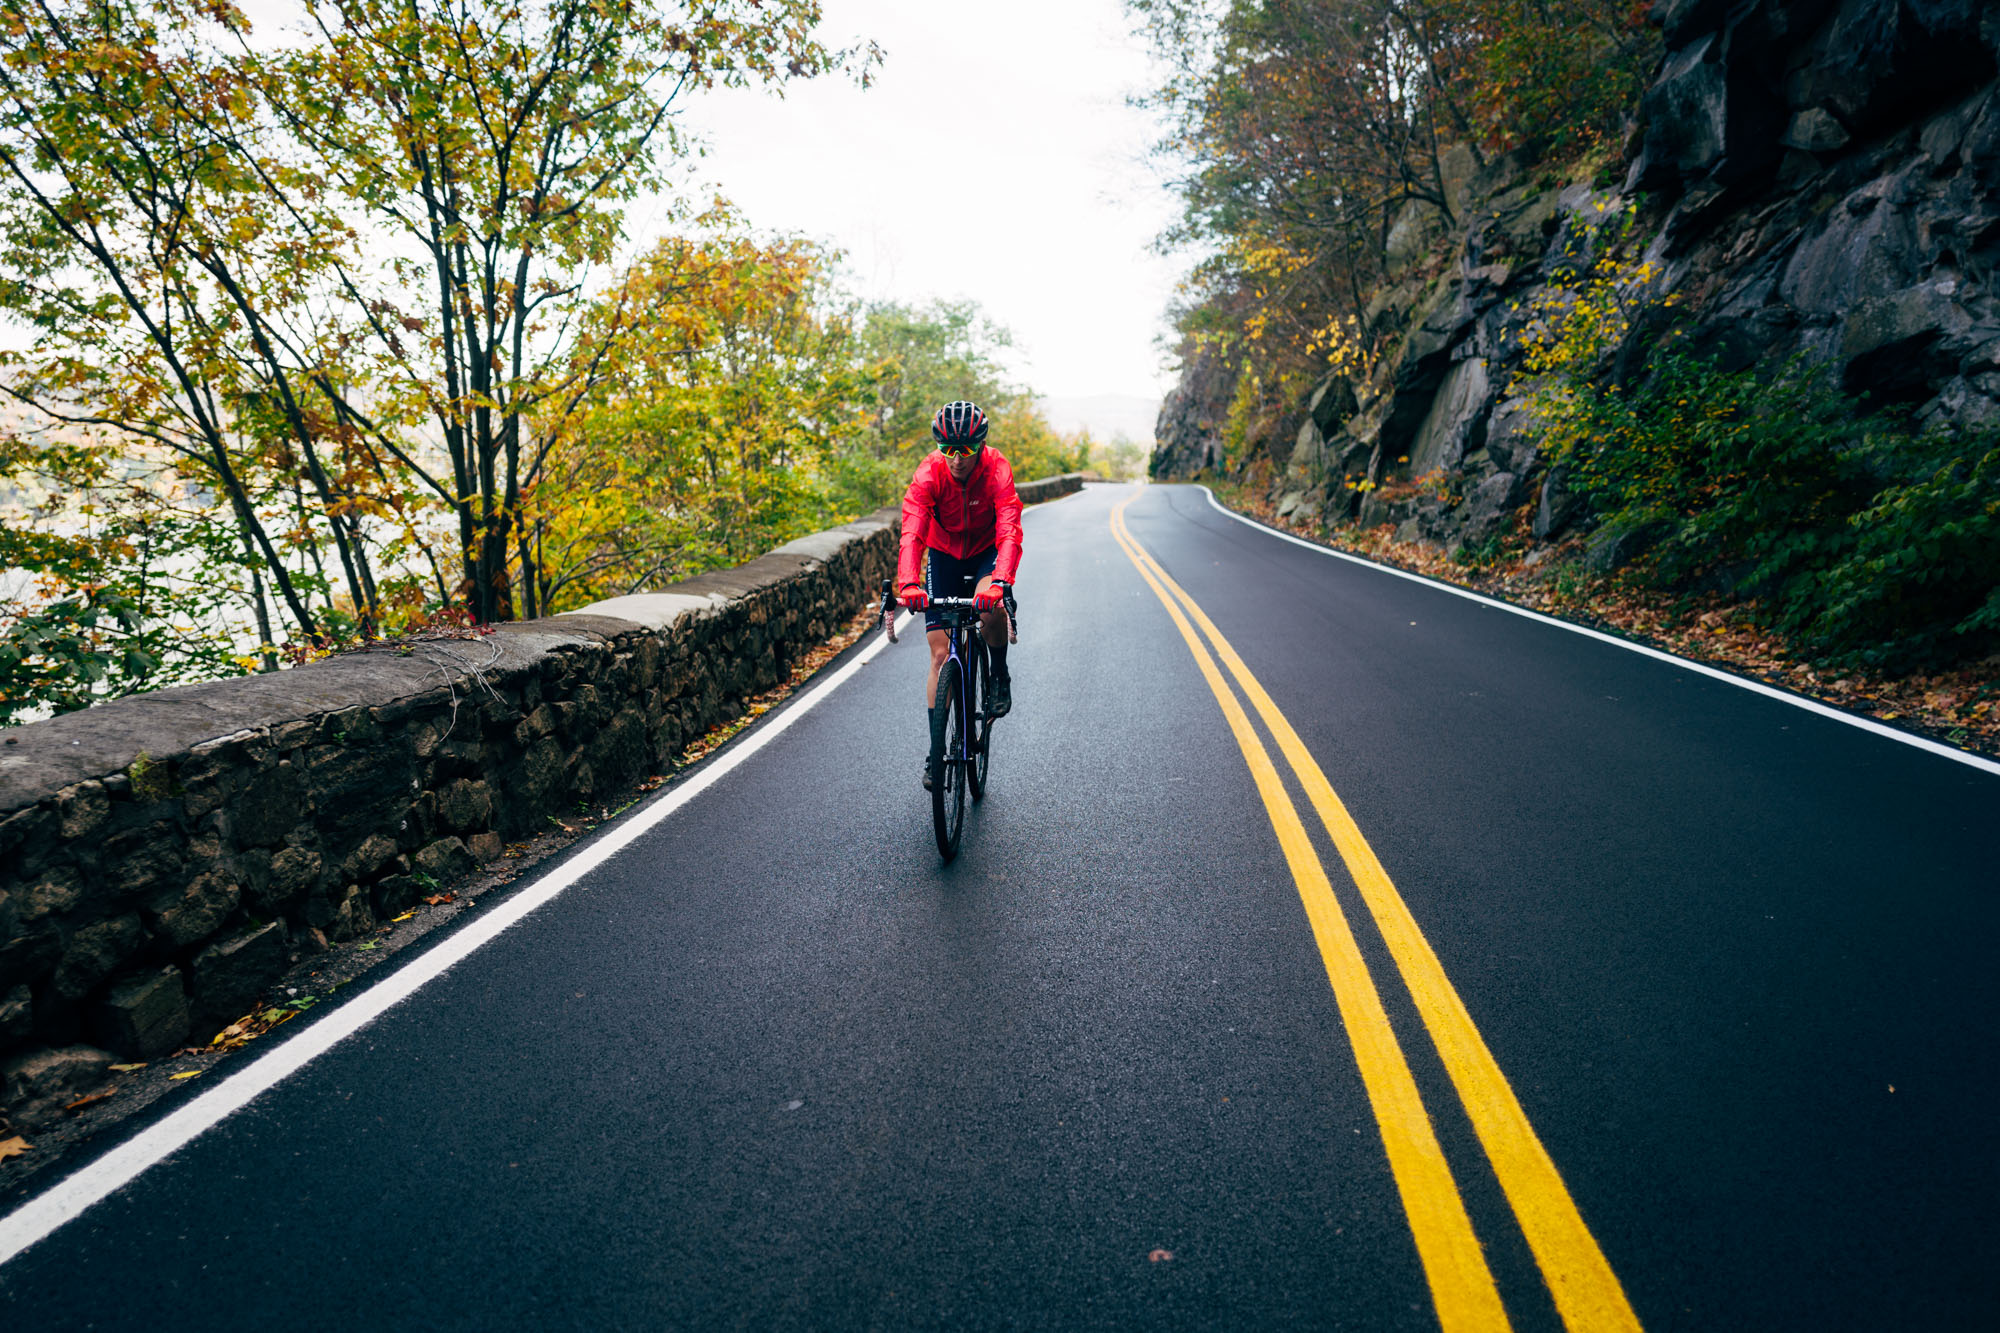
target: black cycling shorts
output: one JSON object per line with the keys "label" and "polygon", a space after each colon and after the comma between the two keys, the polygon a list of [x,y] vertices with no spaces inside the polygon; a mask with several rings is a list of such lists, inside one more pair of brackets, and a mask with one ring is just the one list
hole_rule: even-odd
{"label": "black cycling shorts", "polygon": [[[947,597],[971,598],[975,593],[978,581],[994,571],[997,561],[997,548],[991,548],[963,560],[933,548],[927,548],[924,581],[925,592],[930,598]],[[938,630],[946,627],[935,610],[926,610],[926,630]]]}

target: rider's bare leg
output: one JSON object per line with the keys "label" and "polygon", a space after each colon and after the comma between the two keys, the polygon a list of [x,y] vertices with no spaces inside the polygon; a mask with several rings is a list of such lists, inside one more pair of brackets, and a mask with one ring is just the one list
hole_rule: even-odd
{"label": "rider's bare leg", "polygon": [[[994,675],[1002,677],[1008,675],[1006,660],[1008,639],[1005,609],[997,608],[981,613],[981,627],[984,640],[988,646]],[[990,576],[980,580],[976,591],[983,592],[990,588],[992,581]]]}
{"label": "rider's bare leg", "polygon": [[934,629],[927,632],[927,636],[931,657],[926,689],[926,709],[934,706],[938,675],[949,653],[949,633],[943,629]]}

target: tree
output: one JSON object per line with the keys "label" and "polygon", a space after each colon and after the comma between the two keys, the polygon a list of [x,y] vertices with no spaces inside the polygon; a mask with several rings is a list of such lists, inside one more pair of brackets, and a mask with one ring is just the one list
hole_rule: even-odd
{"label": "tree", "polygon": [[[0,303],[37,334],[0,386],[53,421],[122,431],[135,464],[174,474],[145,495],[217,496],[219,512],[180,505],[174,521],[233,525],[256,564],[249,582],[275,594],[301,641],[378,628],[378,560],[428,564],[440,599],[463,599],[482,620],[537,611],[531,549],[519,541],[519,510],[564,422],[593,391],[596,366],[571,354],[588,286],[615,256],[625,202],[661,181],[661,164],[684,147],[666,117],[686,91],[720,84],[777,83],[843,63],[866,76],[875,53],[830,53],[814,39],[815,0],[711,0],[676,6],[633,0],[551,0],[525,5],[467,0],[307,0],[308,29],[288,46],[253,48],[246,17],[225,0],[0,0]],[[457,559],[440,562],[433,522],[441,511],[456,528]]]}
{"label": "tree", "polygon": [[257,661],[228,625],[250,602],[264,646],[272,639],[253,556],[248,558],[233,527],[208,521],[212,506],[167,468],[149,468],[119,456],[106,440],[69,431],[48,438],[0,440],[0,480],[7,482],[0,520],[0,569],[5,569],[6,595],[0,602],[0,722],[43,711],[67,712],[120,694],[247,669]]}
{"label": "tree", "polygon": [[[453,515],[464,576],[457,592],[482,622],[514,615],[517,581],[526,615],[539,611],[533,544],[519,525],[523,495],[538,483],[555,440],[590,395],[616,331],[600,327],[594,358],[572,354],[590,274],[611,264],[622,230],[622,205],[660,183],[661,156],[682,146],[668,113],[688,90],[802,78],[849,60],[813,38],[817,0],[710,0],[674,7],[633,0],[306,0],[317,40],[257,62],[260,89],[300,153],[294,171],[266,178],[296,216],[306,216],[323,185],[358,213],[372,243],[335,259],[335,273],[354,320],[343,332],[375,392],[365,403],[324,377],[319,385],[344,422],[421,481]],[[416,442],[431,434],[443,444],[444,466],[434,466]],[[853,58],[864,73],[872,55]]]}
{"label": "tree", "polygon": [[301,637],[317,638],[321,626],[259,506],[271,488],[284,484],[287,445],[302,450],[358,603],[365,585],[311,431],[292,402],[281,424],[265,410],[273,383],[286,392],[282,367],[256,335],[260,311],[292,301],[318,257],[312,237],[272,231],[258,185],[220,130],[248,116],[253,95],[240,67],[214,55],[208,37],[241,18],[225,6],[116,0],[0,0],[0,304],[28,323],[36,338],[29,351],[9,357],[5,391],[58,422],[111,429],[221,498],[244,543],[259,558]]}
{"label": "tree", "polygon": [[756,239],[733,213],[709,214],[701,231],[661,241],[590,314],[576,356],[593,364],[598,390],[587,408],[568,417],[527,507],[543,605],[559,605],[627,592],[749,558],[780,542],[847,517],[832,479],[839,460],[861,446],[882,368],[870,363],[855,338],[851,313],[833,285],[831,256],[799,237]]}
{"label": "tree", "polygon": [[1574,155],[1616,133],[1650,69],[1655,44],[1638,8],[1622,0],[1127,0],[1170,74],[1143,102],[1168,120],[1162,155],[1181,169],[1182,220],[1161,240],[1202,251],[1177,320],[1188,344],[1239,368],[1239,404],[1255,400],[1254,415],[1280,420],[1333,363],[1366,364],[1373,355],[1364,321],[1371,297],[1388,275],[1391,240],[1400,222],[1455,226],[1463,186],[1446,167],[1454,155],[1476,164],[1494,150]]}
{"label": "tree", "polygon": [[961,398],[979,403],[991,421],[989,443],[1005,455],[1022,479],[1080,469],[1084,454],[1050,428],[1031,391],[1015,383],[1000,361],[1013,342],[1010,332],[988,319],[972,301],[937,301],[920,308],[882,302],[870,308],[860,338],[868,356],[890,367],[878,395],[871,442],[872,456],[886,483],[878,492],[883,503],[899,495],[919,459],[933,446],[929,426],[938,406]]}
{"label": "tree", "polygon": [[[1081,469],[1092,454],[1089,438],[1065,439],[1050,429],[1029,392],[1014,385],[998,360],[1010,337],[969,302],[940,302],[920,309],[880,303],[860,317],[835,282],[837,258],[796,237],[757,238],[727,209],[710,214],[701,230],[660,243],[588,319],[576,356],[596,360],[599,391],[566,425],[526,506],[545,605],[572,604],[644,588],[752,557],[770,546],[897,500],[931,442],[931,417],[942,402],[969,397],[986,407],[993,422],[990,438],[1024,478]],[[612,349],[599,356],[600,329],[614,334]]]}

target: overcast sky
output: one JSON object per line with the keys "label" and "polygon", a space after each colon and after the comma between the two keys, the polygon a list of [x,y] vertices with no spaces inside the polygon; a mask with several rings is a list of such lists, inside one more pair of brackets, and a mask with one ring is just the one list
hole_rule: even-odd
{"label": "overcast sky", "polygon": [[1150,85],[1150,61],[1115,0],[827,0],[822,35],[834,45],[871,37],[887,51],[877,82],[867,90],[829,78],[793,85],[783,98],[761,92],[710,93],[690,102],[683,122],[706,136],[712,150],[697,169],[761,227],[808,233],[846,250],[851,283],[863,296],[917,303],[935,297],[971,298],[1014,333],[1021,354],[1016,372],[1038,393],[1055,396],[1118,394],[1157,398],[1169,386],[1156,338],[1183,261],[1154,256],[1149,245],[1172,214],[1172,200],[1144,158],[1156,128],[1124,99]]}

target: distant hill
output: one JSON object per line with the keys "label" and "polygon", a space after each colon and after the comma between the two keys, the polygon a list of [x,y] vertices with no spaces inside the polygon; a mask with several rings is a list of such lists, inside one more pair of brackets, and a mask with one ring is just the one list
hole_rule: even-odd
{"label": "distant hill", "polygon": [[1152,446],[1161,402],[1159,398],[1133,395],[1103,394],[1097,395],[1041,398],[1037,400],[1051,425],[1060,432],[1068,433],[1087,428],[1096,440],[1107,443],[1121,435],[1149,450]]}

